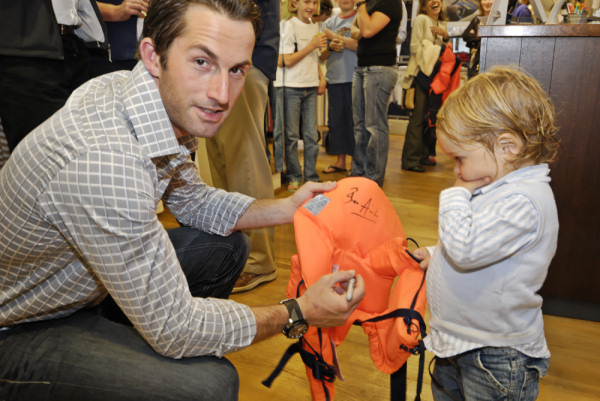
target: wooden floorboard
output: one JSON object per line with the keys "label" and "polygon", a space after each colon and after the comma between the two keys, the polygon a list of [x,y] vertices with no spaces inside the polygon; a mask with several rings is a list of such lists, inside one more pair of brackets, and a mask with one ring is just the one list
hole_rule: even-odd
{"label": "wooden floorboard", "polygon": [[[550,316],[544,316],[547,341],[552,354],[548,376],[541,380],[539,401],[573,401],[600,400],[600,347],[597,342],[600,337],[600,323]],[[437,210],[439,191],[453,184],[452,161],[444,155],[438,154],[438,166],[428,168],[425,174],[406,172],[399,167],[403,139],[403,135],[392,135],[385,183],[383,189],[399,215],[407,236],[414,238],[421,245],[434,245],[437,239]],[[281,335],[227,356],[237,368],[240,376],[240,401],[273,400],[309,401],[311,397],[303,365],[299,356],[295,355],[269,389],[260,384],[271,372],[291,342]],[[367,338],[360,327],[352,327],[344,343],[338,349],[339,361],[346,381],[336,381],[336,400],[389,400],[389,376],[377,371],[370,359]],[[290,269],[290,256],[296,252],[292,225],[276,227],[276,239],[277,279],[247,293],[232,295],[232,299],[253,306],[274,304],[285,298],[285,291]],[[418,358],[409,357],[407,401],[415,398]],[[327,155],[322,147],[317,166],[319,172],[333,162],[336,157]],[[432,400],[429,376],[426,372],[421,399],[425,401]],[[167,211],[159,216],[167,227],[175,224]],[[344,178],[342,174],[321,175],[321,179],[327,180]],[[280,188],[276,193],[277,197],[290,196],[286,190]],[[433,356],[426,352],[426,366]]]}

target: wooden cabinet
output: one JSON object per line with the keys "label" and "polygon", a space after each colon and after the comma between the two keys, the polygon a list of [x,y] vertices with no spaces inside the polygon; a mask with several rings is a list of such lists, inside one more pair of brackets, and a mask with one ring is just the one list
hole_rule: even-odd
{"label": "wooden cabinet", "polygon": [[551,165],[552,184],[558,208],[560,226],[558,249],[541,292],[544,297],[544,313],[600,321],[600,25],[582,24],[578,25],[526,25],[480,26],[481,48],[480,70],[485,71],[495,65],[518,65],[534,76],[549,93],[555,105],[562,147],[557,161]]}

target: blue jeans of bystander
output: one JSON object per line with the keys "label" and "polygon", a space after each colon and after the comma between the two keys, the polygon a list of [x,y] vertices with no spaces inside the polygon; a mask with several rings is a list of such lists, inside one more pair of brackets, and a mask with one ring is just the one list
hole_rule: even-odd
{"label": "blue jeans of bystander", "polygon": [[352,101],[354,125],[355,145],[351,176],[363,176],[377,182],[379,186],[383,185],[387,161],[389,145],[389,127],[387,119],[388,108],[393,90],[396,84],[398,76],[398,69],[394,66],[374,66],[364,67],[356,66],[354,73],[352,91]]}

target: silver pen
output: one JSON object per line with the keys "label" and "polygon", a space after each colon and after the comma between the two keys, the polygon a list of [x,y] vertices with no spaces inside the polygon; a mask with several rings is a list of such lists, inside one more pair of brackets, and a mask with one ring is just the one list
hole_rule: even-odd
{"label": "silver pen", "polygon": [[354,277],[350,279],[348,283],[347,296],[346,294],[347,301],[352,301],[353,291],[356,279]]}

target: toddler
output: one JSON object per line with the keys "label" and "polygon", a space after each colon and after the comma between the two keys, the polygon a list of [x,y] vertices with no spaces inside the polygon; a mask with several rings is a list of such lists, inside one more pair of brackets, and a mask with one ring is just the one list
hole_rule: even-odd
{"label": "toddler", "polygon": [[427,295],[430,312],[430,333],[425,340],[426,348],[436,355],[432,379],[432,390],[435,400],[533,400],[537,398],[539,378],[546,374],[550,355],[544,336],[540,291],[557,246],[558,217],[546,162],[552,161],[558,149],[554,109],[547,95],[533,78],[515,69],[499,67],[470,79],[460,90],[450,95],[438,114],[438,138],[441,149],[455,160],[454,172],[457,177],[454,187],[441,191],[439,209],[439,241],[434,250],[420,248],[414,252],[422,260],[421,267],[427,270]]}

